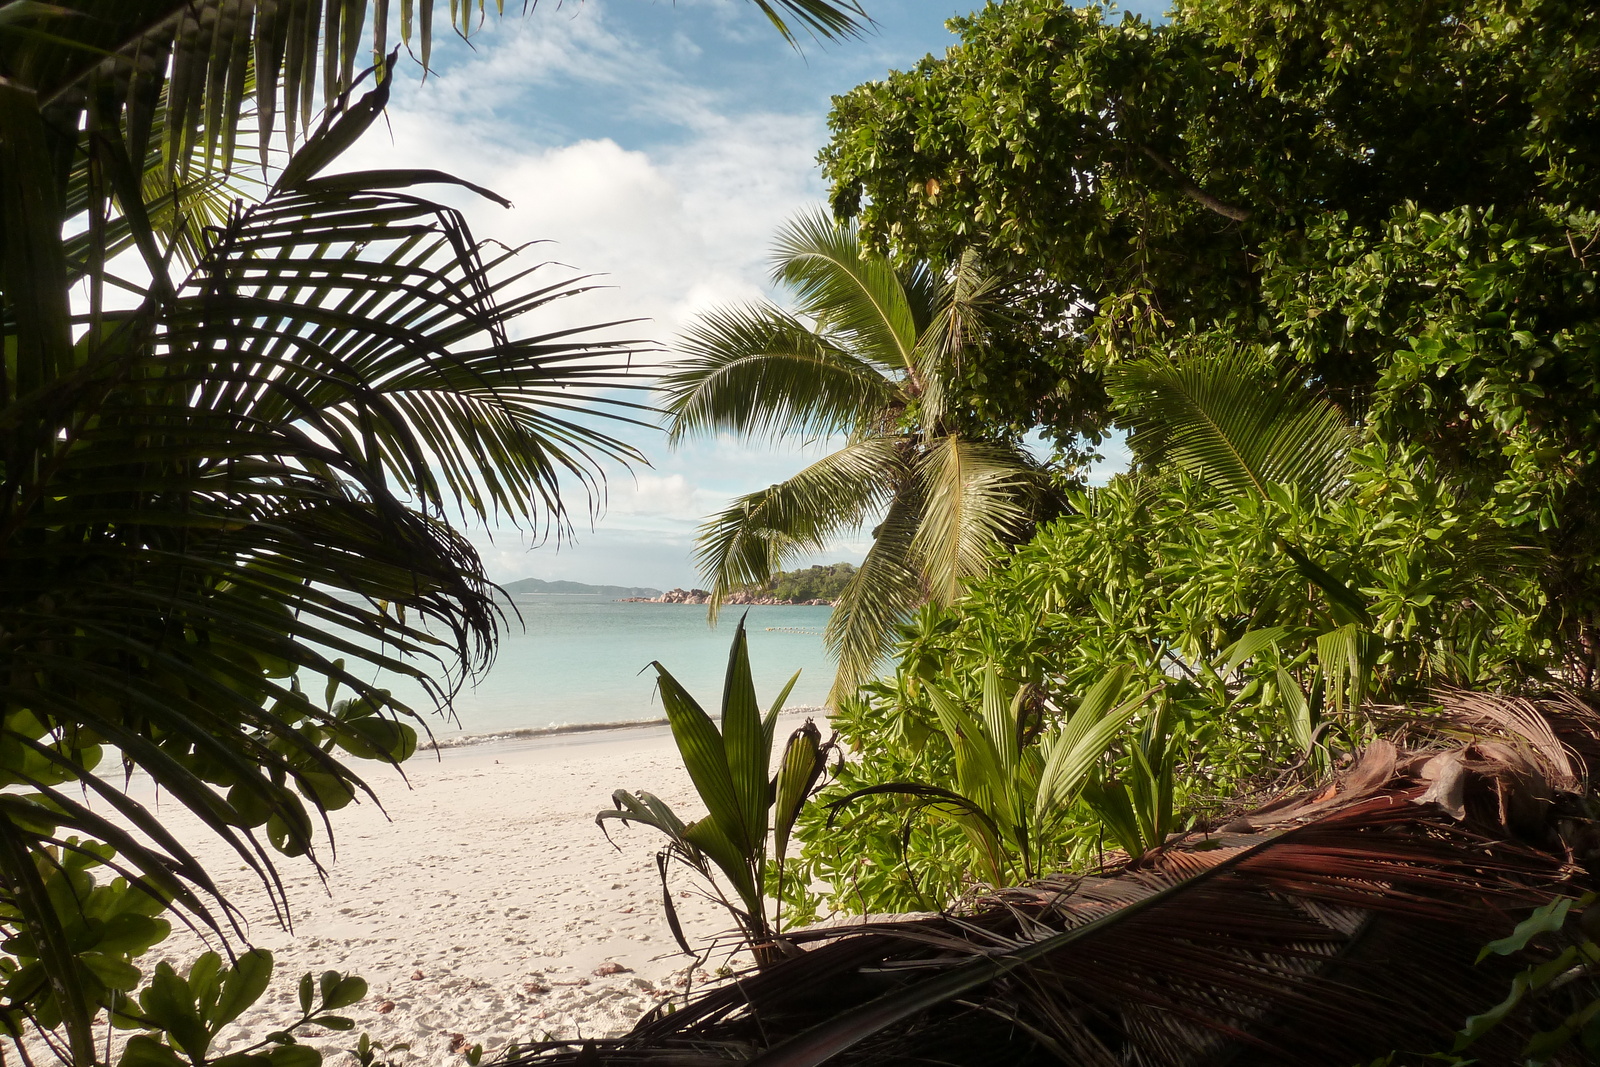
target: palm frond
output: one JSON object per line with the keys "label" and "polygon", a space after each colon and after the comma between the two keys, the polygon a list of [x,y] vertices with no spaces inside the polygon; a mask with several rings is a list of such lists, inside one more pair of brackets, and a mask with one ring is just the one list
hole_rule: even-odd
{"label": "palm frond", "polygon": [[723,431],[774,438],[796,434],[821,436],[862,431],[871,427],[898,392],[881,369],[847,351],[787,313],[768,304],[720,309],[703,316],[681,336],[678,346],[688,357],[674,364],[661,383],[670,419],[669,434],[675,442],[689,435]]}
{"label": "palm frond", "polygon": [[855,222],[838,225],[821,210],[801,214],[781,227],[775,241],[773,279],[796,292],[799,312],[816,320],[819,332],[835,337],[857,355],[909,375],[915,371],[915,345],[921,326],[893,263],[881,255],[870,254],[863,245]]}
{"label": "palm frond", "polygon": [[823,547],[823,534],[852,528],[875,506],[890,505],[861,571],[838,599],[826,633],[840,665],[830,700],[871,676],[886,650],[894,625],[929,597],[947,603],[959,595],[960,581],[984,570],[995,549],[1020,532],[1035,512],[1040,485],[1033,462],[1009,443],[968,441],[951,436],[945,417],[946,393],[966,351],[983,344],[999,312],[992,306],[999,282],[968,255],[948,275],[921,261],[901,263],[866,248],[855,225],[836,226],[824,212],[809,212],[789,221],[776,238],[774,279],[796,293],[796,314],[765,306],[726,309],[704,317],[683,343],[688,354],[665,379],[673,435],[724,429],[747,434],[848,432],[854,441],[892,441],[900,469],[870,495],[815,495],[808,508],[838,499],[842,510],[830,520],[808,511],[803,524],[786,518],[780,530],[750,521],[750,514],[796,498],[781,486],[748,496],[706,524],[701,540],[700,567],[716,593],[734,582],[762,580],[774,571],[780,557]]}
{"label": "palm frond", "polygon": [[752,0],[779,32],[792,44],[799,43],[789,21],[791,19],[805,31],[822,40],[839,40],[860,35],[863,25],[872,20],[856,0],[842,0],[836,3],[825,0]]}
{"label": "palm frond", "polygon": [[830,537],[858,527],[869,515],[886,503],[903,472],[903,463],[894,439],[874,437],[849,445],[812,464],[785,481],[736,499],[728,508],[703,523],[697,536],[695,560],[700,571],[711,580],[713,619],[723,596],[741,584],[763,584],[796,556],[823,548]]}
{"label": "palm frond", "polygon": [[1108,388],[1130,433],[1129,445],[1144,463],[1173,465],[1196,474],[1227,493],[1264,496],[1269,485],[1289,485],[1326,500],[1344,492],[1349,450],[1356,433],[1339,410],[1296,377],[1265,366],[1251,351],[1241,348],[1226,353],[1190,356],[1174,361],[1139,360],[1118,365],[1107,373]]}
{"label": "palm frond", "polygon": [[[49,871],[76,835],[115,845],[122,869],[204,929],[226,931],[229,913],[221,894],[152,813],[119,799],[113,779],[137,767],[236,851],[265,882],[281,918],[288,916],[273,856],[313,856],[332,839],[325,814],[370,793],[352,759],[399,763],[414,751],[425,721],[370,680],[381,674],[412,679],[447,713],[454,689],[491,659],[502,618],[477,552],[444,518],[455,511],[563,526],[569,486],[598,493],[604,459],[634,459],[632,450],[596,428],[595,414],[628,418],[631,349],[572,330],[514,339],[514,321],[585,288],[581,280],[538,281],[506,250],[487,255],[458,214],[417,194],[414,185],[447,179],[428,172],[381,172],[322,179],[315,172],[379,113],[386,79],[369,96],[328,122],[260,205],[232,205],[186,280],[167,273],[181,224],[154,225],[127,157],[103,144],[133,240],[152,269],[133,311],[90,310],[55,323],[50,284],[65,304],[67,264],[49,184],[6,182],[7,309],[38,298],[2,324],[18,372],[0,379],[0,607],[9,667],[0,681],[0,780],[9,798],[0,808],[0,893],[47,942],[64,936],[64,912],[29,905],[30,870]],[[26,240],[11,210],[36,197],[55,248],[19,290]],[[77,962],[41,959],[53,988],[71,987]],[[77,789],[94,792],[117,810],[121,823],[72,800]],[[321,703],[308,698],[300,681],[331,687]],[[86,1021],[75,1008],[68,1039],[79,1044]],[[7,151],[39,146],[0,137]],[[74,269],[101,270],[92,252]]]}
{"label": "palm frond", "polygon": [[915,487],[902,485],[893,497],[879,526],[873,532],[873,542],[857,572],[836,600],[824,632],[824,642],[836,658],[838,669],[827,700],[833,705],[871,679],[894,643],[894,627],[905,620],[928,595],[914,547],[924,505]]}
{"label": "palm frond", "polygon": [[[36,93],[40,103],[58,112],[78,110],[93,98],[113,125],[124,129],[130,157],[140,159],[160,127],[161,147],[170,166],[230,167],[235,159],[241,116],[254,105],[261,165],[281,121],[291,145],[298,130],[309,130],[314,112],[353,88],[368,56],[377,67],[393,62],[393,49],[403,48],[429,70],[436,22],[445,22],[463,38],[477,32],[485,4],[439,0],[304,0],[60,0],[0,27],[0,65]],[[796,41],[795,27],[826,41],[856,35],[869,20],[857,0],[752,0],[787,40]],[[78,130],[81,125],[62,113],[62,129]]]}
{"label": "palm frond", "polygon": [[937,603],[950,604],[960,597],[964,581],[987,571],[998,550],[1021,532],[1030,516],[1025,504],[1027,483],[1035,479],[1035,468],[1019,450],[999,443],[975,441],[952,434],[932,441],[918,458],[917,473],[921,481],[922,517],[911,548],[921,567],[928,593]]}
{"label": "palm frond", "polygon": [[994,301],[999,285],[999,278],[985,271],[975,251],[967,250],[959,259],[948,280],[941,281],[938,287],[939,295],[929,303],[934,310],[918,339],[914,356],[915,371],[913,379],[919,389],[924,424],[931,427],[941,426],[945,420],[948,386],[961,369],[964,358],[981,347],[998,314]]}

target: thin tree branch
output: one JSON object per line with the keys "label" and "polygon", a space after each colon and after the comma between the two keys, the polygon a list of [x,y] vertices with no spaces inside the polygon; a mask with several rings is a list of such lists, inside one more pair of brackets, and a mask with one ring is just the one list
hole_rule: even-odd
{"label": "thin tree branch", "polygon": [[1144,143],[1135,141],[1134,147],[1153,162],[1161,171],[1174,179],[1183,194],[1209,210],[1238,222],[1246,221],[1253,216],[1253,210],[1226,203],[1212,196],[1200,188],[1168,159]]}

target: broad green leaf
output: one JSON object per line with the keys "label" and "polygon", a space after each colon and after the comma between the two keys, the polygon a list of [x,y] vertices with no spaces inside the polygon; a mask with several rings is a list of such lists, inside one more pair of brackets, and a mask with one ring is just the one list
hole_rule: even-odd
{"label": "broad green leaf", "polygon": [[762,888],[757,884],[752,866],[755,858],[727,836],[716,821],[708,817],[687,824],[684,837],[713,861],[732,885],[741,902],[752,916],[760,915],[762,908]]}
{"label": "broad green leaf", "polygon": [[327,1010],[335,1010],[355,1004],[365,997],[368,991],[368,984],[362,977],[355,975],[341,975],[336,972],[327,972],[321,980],[320,987],[323,1008]]}
{"label": "broad green leaf", "polygon": [[303,1044],[294,1044],[290,1045],[278,1045],[266,1054],[271,1067],[320,1067],[323,1055],[314,1047]]}
{"label": "broad green leaf", "polygon": [[991,662],[982,673],[981,710],[984,728],[1003,774],[1008,782],[1016,777],[1019,752],[1020,733],[1017,719],[1018,701],[1022,694],[1020,688],[1014,695],[1004,692],[998,670]]}
{"label": "broad green leaf", "polygon": [[1125,687],[1132,674],[1131,668],[1125,665],[1111,672],[1086,693],[1079,706],[1065,722],[1041,740],[1044,761],[1033,811],[1035,821],[1042,821],[1063,810],[1082,786],[1089,773],[1105,754],[1112,742],[1136,712],[1157,690],[1147,690],[1113,707],[1112,703]]}
{"label": "broad green leaf", "polygon": [[1537,936],[1560,931],[1567,921],[1567,917],[1575,902],[1572,897],[1559,897],[1534,911],[1517,925],[1511,934],[1504,938],[1489,942],[1478,954],[1478,963],[1491,955],[1511,955],[1524,949]]}
{"label": "broad green leaf", "polygon": [[1083,798],[1103,824],[1110,830],[1113,838],[1131,858],[1143,854],[1146,840],[1130,793],[1120,781],[1104,781],[1095,776],[1085,783],[1082,790]]}
{"label": "broad green leaf", "polygon": [[1017,812],[1011,809],[1008,779],[1002,762],[983,724],[938,687],[929,684],[927,688],[929,699],[955,754],[956,776],[959,792],[972,800],[1003,827],[1017,825]]}
{"label": "broad green leaf", "polygon": [[184,1060],[171,1048],[150,1035],[138,1034],[129,1038],[117,1062],[120,1067],[187,1067]]}
{"label": "broad green leaf", "polygon": [[169,921],[141,914],[125,912],[110,919],[101,930],[97,945],[102,950],[136,955],[140,954],[167,937],[173,927]]}
{"label": "broad green leaf", "polygon": [[1268,649],[1275,648],[1290,632],[1286,627],[1274,626],[1249,631],[1223,651],[1221,658],[1221,669],[1223,673],[1231,673],[1239,669],[1244,663]]}
{"label": "broad green leaf", "polygon": [[1368,686],[1367,647],[1369,643],[1369,635],[1356,624],[1352,623],[1319,635],[1316,642],[1317,658],[1326,683],[1330,705],[1338,712],[1358,709],[1365,696]]}
{"label": "broad green leaf", "polygon": [[221,995],[205,1020],[214,1033],[239,1017],[244,1011],[257,1002],[264,993],[270,981],[274,965],[272,952],[262,949],[252,949],[237,956],[233,966],[223,978]]}
{"label": "broad green leaf", "polygon": [[741,827],[743,822],[739,797],[730,774],[724,740],[711,719],[660,663],[652,663],[658,674],[658,688],[680,755],[694,785],[712,820],[724,827]]}
{"label": "broad green leaf", "polygon": [[1335,621],[1343,625],[1355,625],[1368,628],[1373,624],[1368,604],[1360,593],[1335,577],[1295,546],[1286,541],[1280,541],[1280,545],[1286,554],[1290,556],[1302,574],[1328,597]]}
{"label": "broad green leaf", "polygon": [[819,729],[809,721],[792,733],[783,751],[777,776],[772,817],[773,827],[773,854],[781,860],[785,856],[790,834],[802,806],[825,769],[826,760]]}
{"label": "broad green leaf", "polygon": [[204,1024],[189,984],[164,962],[157,965],[148,985],[138,998],[145,1016],[169,1034],[174,1045],[195,1061],[203,1059],[210,1043],[211,1033]]}
{"label": "broad green leaf", "polygon": [[355,788],[336,775],[310,770],[300,772],[296,777],[296,786],[303,795],[323,811],[337,811],[347,806],[357,797]]}
{"label": "broad green leaf", "polygon": [[802,672],[797,670],[788,680],[777,696],[772,702],[763,720],[763,729],[765,745],[770,753],[772,749],[777,719],[799,679]]}
{"label": "broad green leaf", "polygon": [[764,850],[768,830],[769,782],[771,751],[757,701],[748,655],[748,637],[741,617],[731,646],[722,699],[722,734],[728,769],[737,802],[738,821],[723,825],[724,832],[747,852],[754,853]]}
{"label": "broad green leaf", "polygon": [[631,793],[625,790],[618,790],[613,793],[614,808],[600,811],[596,817],[596,824],[604,830],[604,821],[611,820],[639,823],[653,827],[666,835],[674,844],[692,851],[694,847],[684,838],[685,825],[667,804],[652,794],[641,791]]}
{"label": "broad green leaf", "polygon": [[82,965],[92,973],[110,989],[130,992],[137,987],[142,976],[140,970],[121,957],[94,952],[80,954],[78,958]]}
{"label": "broad green leaf", "polygon": [[1285,670],[1280,668],[1275,672],[1276,686],[1284,712],[1286,725],[1291,736],[1302,751],[1309,753],[1315,744],[1316,724],[1310,704],[1295,678]]}
{"label": "broad green leaf", "polygon": [[202,1020],[207,1020],[221,994],[223,964],[219,953],[212,951],[207,951],[196,958],[185,977],[192,998]]}

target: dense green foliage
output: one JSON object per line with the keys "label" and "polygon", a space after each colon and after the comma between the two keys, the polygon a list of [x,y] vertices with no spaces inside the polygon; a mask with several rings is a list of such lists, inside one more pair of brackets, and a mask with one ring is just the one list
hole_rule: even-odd
{"label": "dense green foliage", "polygon": [[[1085,863],[1114,841],[1135,856],[1166,828],[1205,824],[1223,799],[1265,784],[1284,767],[1318,773],[1373,734],[1372,709],[1386,702],[1427,702],[1431,687],[1592,686],[1600,663],[1600,300],[1594,262],[1600,239],[1600,33],[1586,5],[1538,0],[1456,0],[1388,5],[1192,0],[1159,25],[1048,0],[1013,0],[954,21],[961,46],[835,99],[832,142],[823,153],[837,211],[890,253],[948,263],[976,254],[1011,278],[1015,314],[951,386],[955,403],[1002,427],[1040,425],[1061,440],[1126,428],[1136,470],[1088,492],[950,609],[927,613],[903,635],[898,672],[841,707],[840,730],[858,754],[830,796],[893,781],[951,781],[953,752],[920,680],[937,677],[977,707],[976,678],[991,669],[1038,693],[1041,729],[1062,718],[1109,672],[1130,668],[1159,692],[1133,732],[1112,744],[1051,845],[1058,863]],[[842,907],[882,910],[948,901],[980,865],[960,837],[886,801],[853,803],[828,831],[821,811],[804,824],[805,859]]]}
{"label": "dense green foliage", "polygon": [[857,572],[855,566],[849,563],[843,562],[829,565],[816,565],[791,571],[781,571],[761,586],[742,586],[738,590],[762,596],[768,596],[783,600],[795,600],[802,601],[816,599],[832,600],[838,597]]}
{"label": "dense green foliage", "polygon": [[[991,664],[1036,689],[1046,717],[1073,709],[1079,696],[1112,673],[1130,667],[1160,696],[1137,722],[1147,728],[1164,709],[1170,720],[1157,733],[1175,739],[1173,809],[1195,823],[1281,768],[1353,748],[1369,728],[1337,685],[1327,641],[1343,629],[1335,605],[1282,546],[1299,545],[1341,584],[1358,593],[1369,615],[1357,674],[1368,701],[1425,700],[1432,684],[1496,687],[1503,678],[1535,676],[1552,654],[1537,625],[1545,604],[1531,553],[1513,550],[1487,507],[1463,506],[1423,460],[1370,447],[1355,452],[1349,497],[1318,507],[1276,488],[1267,499],[1225,498],[1187,474],[1154,480],[1121,479],[1073,499],[1073,513],[1049,525],[1004,568],[973,585],[965,602],[943,612],[928,611],[906,634],[896,679],[868,687],[834,719],[846,744],[860,753],[823,800],[878,783],[906,780],[952,781],[951,750],[920,678],[967,685],[967,699],[977,703],[976,681]],[[843,833],[825,833],[826,811],[809,814],[802,835],[810,871],[831,884],[838,907],[894,910],[948,899],[973,861],[954,837],[925,826],[914,829],[908,861],[922,887],[917,890],[900,861],[905,806],[870,813],[864,801],[838,820]],[[1083,862],[1121,841],[1102,812],[1085,802],[1053,839],[1055,864]],[[1127,737],[1109,748],[1104,775],[1111,782],[1140,782],[1138,739]]]}
{"label": "dense green foliage", "polygon": [[1575,671],[1595,667],[1597,430],[1600,366],[1594,254],[1600,230],[1600,33],[1587,4],[1522,0],[1465,0],[1387,5],[1219,0],[1181,4],[1161,27],[1047,0],[1016,0],[954,22],[964,41],[948,55],[835,99],[834,139],[824,154],[837,210],[901,253],[950,259],[976,248],[996,267],[1032,278],[1030,323],[1057,323],[1050,338],[1031,325],[968,366],[972,404],[1004,422],[1040,421],[1060,436],[1101,430],[1116,417],[1102,387],[1105,368],[1141,354],[1222,353],[1243,345],[1301,373],[1389,447],[1421,448],[1460,491],[1542,555],[1541,580],[1551,610],[1541,622]]}
{"label": "dense green foliage", "polygon": [[982,840],[915,836],[915,821],[926,811],[955,822],[948,804],[904,788],[904,781],[963,783],[972,730],[957,722],[938,686],[954,684],[993,721],[991,685],[1003,672],[1019,698],[1016,726],[1002,731],[1020,744],[1013,788],[1030,788],[1056,730],[1071,730],[1111,680],[1125,686],[1130,670],[1153,701],[1132,736],[1105,735],[1084,751],[1082,788],[1057,793],[1049,819],[1041,809],[1022,867],[1080,864],[1102,856],[1107,840],[1136,858],[1185,825],[1203,829],[1219,804],[1274,768],[1303,766],[1320,773],[1371,736],[1363,703],[1425,700],[1432,685],[1488,686],[1538,675],[1552,655],[1536,631],[1543,603],[1532,552],[1518,551],[1487,505],[1464,504],[1421,450],[1394,453],[1379,443],[1363,445],[1335,408],[1251,359],[1123,362],[1108,377],[1151,473],[1127,475],[1070,499],[1068,512],[943,613],[928,612],[907,634],[895,683],[873,686],[841,715],[842,731],[863,758],[843,773],[832,807],[866,796],[917,797],[844,824],[843,845],[813,822],[803,831],[812,872],[834,885],[835,902],[885,909],[942,903],[960,891],[963,876],[994,884],[1007,878]]}

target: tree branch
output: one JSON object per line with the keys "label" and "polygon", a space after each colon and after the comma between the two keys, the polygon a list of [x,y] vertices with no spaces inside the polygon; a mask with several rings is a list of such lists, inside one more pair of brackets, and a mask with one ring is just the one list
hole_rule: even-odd
{"label": "tree branch", "polygon": [[1201,189],[1169,160],[1142,142],[1134,142],[1134,147],[1153,162],[1162,171],[1174,179],[1183,194],[1211,211],[1238,222],[1247,221],[1253,214],[1253,210],[1229,204],[1212,196]]}

